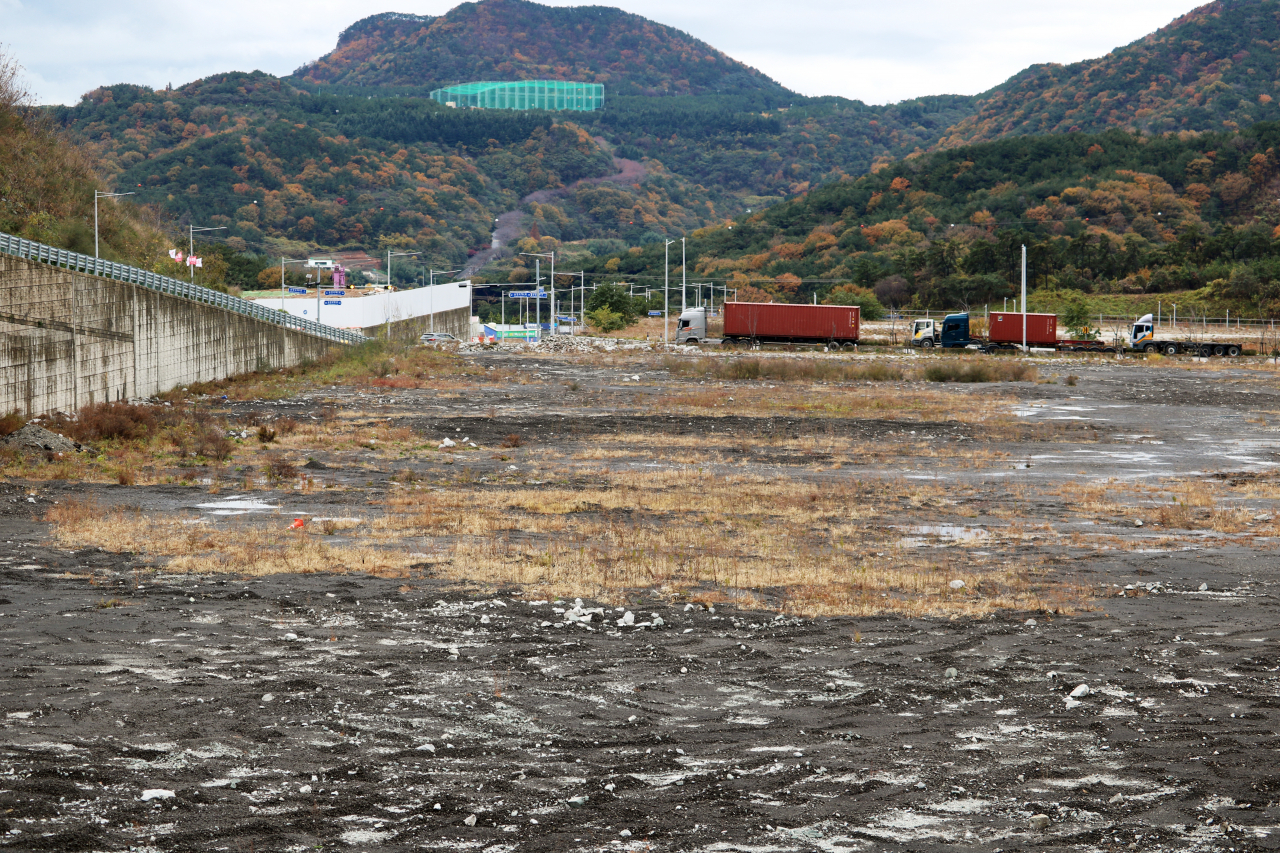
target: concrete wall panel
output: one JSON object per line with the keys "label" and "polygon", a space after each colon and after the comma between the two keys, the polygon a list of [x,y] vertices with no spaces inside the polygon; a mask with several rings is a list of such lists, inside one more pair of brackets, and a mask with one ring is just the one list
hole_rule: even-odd
{"label": "concrete wall panel", "polygon": [[7,255],[0,255],[0,412],[17,410],[28,416],[56,410],[71,411],[88,404],[150,396],[189,383],[215,380],[245,372],[289,366],[321,356],[336,343],[129,283],[91,276]]}

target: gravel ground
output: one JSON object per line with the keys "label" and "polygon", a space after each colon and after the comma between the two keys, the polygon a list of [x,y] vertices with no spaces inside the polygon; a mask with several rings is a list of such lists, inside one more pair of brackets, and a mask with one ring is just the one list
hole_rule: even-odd
{"label": "gravel ground", "polygon": [[[536,600],[523,588],[486,588],[429,577],[400,580],[326,574],[248,578],[176,575],[136,555],[58,549],[41,517],[50,504],[87,491],[152,512],[191,512],[205,492],[185,486],[114,487],[0,483],[0,629],[6,677],[0,704],[0,845],[14,850],[156,850],[823,851],[1280,850],[1280,633],[1274,540],[1209,538],[1181,549],[1151,548],[1150,532],[1116,524],[1124,546],[1055,566],[1100,591],[1093,609],[1070,615],[1005,611],[983,619],[799,618],[632,594],[623,606]],[[958,482],[1009,476],[1031,487],[1115,477],[1134,484],[1134,501],[1156,477],[1272,474],[1280,441],[1265,420],[1278,409],[1272,376],[1229,367],[1209,372],[1081,362],[1079,385],[1010,385],[1025,419],[1089,418],[1099,438],[1021,444],[997,471],[926,457],[803,476],[900,476],[918,464]],[[338,405],[396,418],[425,436],[459,428],[482,444],[517,429],[541,442],[584,442],[617,431],[696,432],[706,420],[647,416],[642,405],[568,408],[567,375],[589,390],[623,389],[622,376],[649,371],[495,354],[478,357],[546,372],[541,400],[527,399],[529,388],[480,388],[463,402],[427,391],[383,395],[325,391]],[[934,420],[715,419],[742,432],[842,430],[889,441],[910,429],[934,442],[980,441],[981,429],[939,417]],[[319,448],[320,475],[383,486],[386,476]],[[898,515],[902,523],[945,521],[943,510],[917,508]],[[763,457],[758,469],[801,477],[798,466]],[[305,414],[315,401],[300,397],[272,409]],[[1055,524],[1064,508],[1045,492],[1043,515]],[[301,498],[263,493],[291,514]],[[504,407],[494,419],[474,414],[484,405]]]}

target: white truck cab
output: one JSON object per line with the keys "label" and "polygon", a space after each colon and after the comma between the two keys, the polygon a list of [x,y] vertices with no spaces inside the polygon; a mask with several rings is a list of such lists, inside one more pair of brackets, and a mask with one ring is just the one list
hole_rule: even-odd
{"label": "white truck cab", "polygon": [[1130,341],[1130,348],[1136,350],[1143,350],[1148,343],[1154,342],[1154,322],[1152,314],[1146,314],[1137,320],[1132,327]]}
{"label": "white truck cab", "polygon": [[680,315],[676,335],[676,344],[687,343],[695,344],[705,342],[707,334],[707,309],[703,307],[687,309]]}
{"label": "white truck cab", "polygon": [[934,346],[938,339],[938,330],[934,319],[917,319],[912,325],[910,342],[912,346],[929,348]]}

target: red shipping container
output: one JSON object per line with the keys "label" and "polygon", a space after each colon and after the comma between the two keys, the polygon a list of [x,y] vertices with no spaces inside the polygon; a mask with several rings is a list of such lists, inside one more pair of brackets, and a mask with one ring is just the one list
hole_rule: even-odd
{"label": "red shipping container", "polygon": [[845,343],[858,342],[860,326],[860,307],[854,306],[813,305],[777,303],[749,303],[727,302],[724,306],[724,338],[729,339],[751,339],[763,341],[825,342],[834,341]]}
{"label": "red shipping container", "polygon": [[[991,312],[989,316],[987,339],[992,343],[1023,344],[1023,315],[1018,312]],[[1027,313],[1026,318],[1026,343],[1030,346],[1051,346],[1057,343],[1057,316],[1052,314]]]}

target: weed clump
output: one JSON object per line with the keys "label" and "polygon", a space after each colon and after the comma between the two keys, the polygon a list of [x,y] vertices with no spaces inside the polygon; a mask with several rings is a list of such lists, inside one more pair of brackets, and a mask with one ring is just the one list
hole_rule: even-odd
{"label": "weed clump", "polygon": [[1036,367],[1025,363],[990,360],[974,361],[954,359],[942,361],[925,367],[922,374],[925,381],[934,382],[984,383],[991,382],[1034,381],[1039,373]]}
{"label": "weed clump", "polygon": [[17,411],[15,410],[0,417],[0,437],[6,436],[11,434],[22,428],[26,423],[26,419]]}
{"label": "weed clump", "polygon": [[269,444],[275,440],[277,434],[275,429],[264,424],[259,426],[256,432],[258,441],[263,444]]}
{"label": "weed clump", "polygon": [[85,443],[116,439],[129,441],[146,439],[156,432],[158,421],[154,407],[117,402],[107,402],[81,407],[76,420],[69,420],[60,425],[77,440]]}
{"label": "weed clump", "polygon": [[516,433],[506,435],[500,445],[503,448],[517,448],[523,446],[524,440],[522,436]]}
{"label": "weed clump", "polygon": [[283,456],[275,453],[268,460],[264,468],[264,474],[269,481],[276,482],[288,481],[297,477],[297,468]]}

